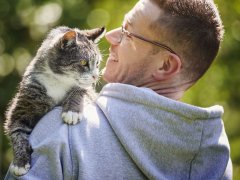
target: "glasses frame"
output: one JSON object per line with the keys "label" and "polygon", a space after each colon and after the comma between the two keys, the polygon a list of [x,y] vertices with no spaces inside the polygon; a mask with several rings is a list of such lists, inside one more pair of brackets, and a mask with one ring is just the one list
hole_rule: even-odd
{"label": "glasses frame", "polygon": [[122,26],[121,27],[121,33],[119,42],[120,44],[123,38],[124,34],[128,36],[129,37],[134,37],[141,40],[152,44],[162,48],[178,56],[176,52],[174,51],[169,47],[163,44],[156,41],[150,40],[143,37],[134,33],[132,33],[128,31]]}

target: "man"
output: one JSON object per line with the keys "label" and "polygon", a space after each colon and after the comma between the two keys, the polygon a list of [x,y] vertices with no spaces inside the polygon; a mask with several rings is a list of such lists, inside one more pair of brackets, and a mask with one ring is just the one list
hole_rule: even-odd
{"label": "man", "polygon": [[[232,172],[229,145],[222,120],[223,108],[219,106],[214,106],[207,108],[203,108],[185,104],[179,101],[185,91],[199,79],[209,67],[218,52],[223,33],[223,29],[218,12],[212,1],[208,0],[140,0],[130,12],[126,14],[121,28],[118,28],[107,33],[106,38],[110,44],[110,51],[103,77],[109,84],[102,89],[95,103],[85,108],[84,117],[80,123],[74,126],[68,126],[61,121],[61,108],[56,108],[45,116],[35,128],[31,135],[30,140],[33,150],[31,168],[29,172],[19,179],[139,179],[175,180],[180,179],[232,179]],[[5,179],[13,179],[12,174],[8,173]]]}

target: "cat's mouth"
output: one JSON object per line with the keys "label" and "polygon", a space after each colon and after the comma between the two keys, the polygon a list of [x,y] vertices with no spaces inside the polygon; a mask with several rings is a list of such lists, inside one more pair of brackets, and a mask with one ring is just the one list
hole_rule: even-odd
{"label": "cat's mouth", "polygon": [[87,88],[93,86],[91,85],[95,83],[95,81],[91,81],[93,82],[87,82],[89,83],[83,82],[79,82],[80,86],[84,88]]}

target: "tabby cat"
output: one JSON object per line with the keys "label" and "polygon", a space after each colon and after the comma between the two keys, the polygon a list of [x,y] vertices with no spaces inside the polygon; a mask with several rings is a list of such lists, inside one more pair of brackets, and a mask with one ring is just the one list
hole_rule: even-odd
{"label": "tabby cat", "polygon": [[11,102],[6,113],[5,130],[10,139],[13,150],[13,162],[9,169],[14,174],[18,176],[26,174],[30,168],[31,155],[32,151],[29,141],[29,136],[35,126],[42,116],[48,112],[56,106],[60,105],[63,107],[62,114],[63,121],[68,124],[75,124],[80,121],[83,110],[83,98],[88,93],[89,89],[96,81],[98,77],[98,67],[101,60],[101,55],[96,43],[101,39],[105,32],[105,28],[98,28],[90,30],[85,30],[73,29],[63,26],[61,26],[52,30],[43,42],[36,55],[27,68],[24,74],[18,90],[15,96]]}

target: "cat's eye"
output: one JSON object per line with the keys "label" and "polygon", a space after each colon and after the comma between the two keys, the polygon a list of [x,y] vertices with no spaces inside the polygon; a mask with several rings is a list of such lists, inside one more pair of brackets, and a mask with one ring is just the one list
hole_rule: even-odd
{"label": "cat's eye", "polygon": [[85,66],[89,63],[85,60],[80,60],[80,65]]}
{"label": "cat's eye", "polygon": [[98,62],[100,61],[97,61],[96,66],[98,68],[100,63]]}

